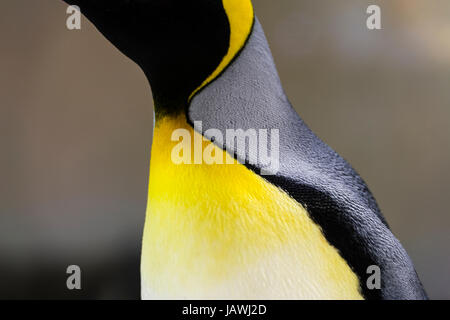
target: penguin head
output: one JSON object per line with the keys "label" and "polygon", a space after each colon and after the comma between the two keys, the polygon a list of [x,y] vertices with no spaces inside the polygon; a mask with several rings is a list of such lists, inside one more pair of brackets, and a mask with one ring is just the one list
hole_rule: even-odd
{"label": "penguin head", "polygon": [[[78,6],[83,14],[90,20],[105,37],[123,53],[137,63],[143,70],[149,80],[153,93],[156,111],[162,113],[174,113],[185,107],[191,94],[200,86],[217,67],[229,51],[231,30],[230,26],[229,13],[224,6],[224,2],[247,2],[251,4],[250,0],[197,0],[193,1],[181,0],[63,0],[69,4]],[[238,5],[235,10],[239,11]]]}

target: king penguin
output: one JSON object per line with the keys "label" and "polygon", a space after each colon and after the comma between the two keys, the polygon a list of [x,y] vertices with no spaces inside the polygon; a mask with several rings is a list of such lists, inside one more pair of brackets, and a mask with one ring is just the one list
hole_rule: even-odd
{"label": "king penguin", "polygon": [[[80,6],[81,11],[114,46],[139,65],[149,80],[154,100],[155,120],[151,157],[149,190],[141,260],[142,299],[427,299],[426,294],[409,257],[388,226],[367,186],[351,166],[312,132],[293,109],[284,92],[266,39],[250,0],[64,0],[70,4]],[[249,160],[257,156],[256,148],[237,148],[236,144],[213,132],[231,130],[279,130],[277,170],[268,175],[261,163]],[[214,162],[175,163],[173,153],[181,141],[173,138],[178,129],[200,142],[201,151],[226,160],[226,164]],[[378,285],[371,285],[371,273],[367,270],[379,270]]]}

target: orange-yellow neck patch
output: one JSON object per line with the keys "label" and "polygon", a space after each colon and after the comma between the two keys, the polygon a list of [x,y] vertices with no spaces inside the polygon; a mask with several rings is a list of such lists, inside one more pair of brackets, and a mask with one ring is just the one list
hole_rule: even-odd
{"label": "orange-yellow neck patch", "polygon": [[250,0],[223,0],[223,5],[229,20],[230,28],[230,39],[229,48],[227,53],[217,68],[190,96],[189,100],[191,100],[194,95],[211,82],[225,70],[225,69],[239,52],[242,48],[250,35],[254,20],[254,12],[252,4]]}

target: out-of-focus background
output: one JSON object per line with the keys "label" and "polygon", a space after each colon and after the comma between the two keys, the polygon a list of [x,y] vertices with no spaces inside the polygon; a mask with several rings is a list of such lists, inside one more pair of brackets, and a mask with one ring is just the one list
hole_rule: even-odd
{"label": "out-of-focus background", "polygon": [[[0,298],[138,298],[140,246],[146,202],[148,171],[152,133],[152,94],[143,73],[102,37],[84,17],[81,31],[67,31],[66,26],[66,5],[57,0],[1,0],[0,8]],[[265,29],[286,90],[297,111],[317,134],[351,163],[368,183],[394,232],[408,251],[431,298],[450,298],[450,212],[449,208],[450,178],[450,2],[446,0],[340,0],[254,0],[256,11]],[[66,290],[66,267],[73,263],[82,267],[82,291]],[[369,31],[366,27],[366,9],[371,4],[379,4],[382,10],[382,31]]]}

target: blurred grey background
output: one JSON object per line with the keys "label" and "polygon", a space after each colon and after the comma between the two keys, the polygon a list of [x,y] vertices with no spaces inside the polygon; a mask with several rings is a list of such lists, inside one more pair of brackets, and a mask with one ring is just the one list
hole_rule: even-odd
{"label": "blurred grey background", "polygon": [[[81,31],[67,31],[66,26],[66,6],[59,0],[1,0],[0,8],[0,298],[104,298],[133,299],[139,297],[139,255],[146,202],[148,171],[152,133],[152,100],[150,90],[142,71],[110,45],[84,17]],[[368,183],[394,232],[408,251],[431,298],[450,298],[450,218],[448,204],[450,193],[450,3],[446,0],[400,0],[390,1],[340,0],[254,0],[256,11],[265,29],[287,93],[300,115],[317,134],[351,163]],[[81,265],[83,291],[73,292],[66,289],[66,267],[71,264]],[[382,9],[382,31],[368,31],[365,25],[367,6],[378,3]]]}

